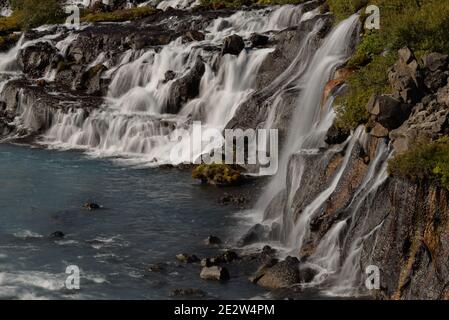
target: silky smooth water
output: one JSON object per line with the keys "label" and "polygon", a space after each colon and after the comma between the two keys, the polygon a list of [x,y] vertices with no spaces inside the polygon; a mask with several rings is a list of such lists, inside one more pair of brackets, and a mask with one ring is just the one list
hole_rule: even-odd
{"label": "silky smooth water", "polygon": [[[223,190],[199,185],[190,177],[190,172],[173,169],[139,169],[121,166],[108,159],[91,159],[75,151],[63,152],[42,149],[0,144],[0,298],[38,298],[77,299],[83,298],[140,299],[158,299],[169,298],[169,292],[175,288],[198,288],[207,292],[210,298],[248,298],[261,294],[262,290],[248,281],[244,275],[234,275],[228,283],[222,283],[200,280],[200,265],[179,265],[174,257],[182,252],[198,254],[199,258],[217,254],[217,250],[206,247],[202,242],[210,233],[228,240],[238,229],[239,222],[232,207],[217,204]],[[81,270],[81,290],[71,292],[65,288],[66,270],[67,265],[77,265]],[[87,201],[94,201],[104,206],[100,211],[88,211],[81,207]],[[161,273],[149,272],[148,266],[155,263],[169,263]],[[58,230],[67,234],[63,240],[48,239],[49,234]]]}

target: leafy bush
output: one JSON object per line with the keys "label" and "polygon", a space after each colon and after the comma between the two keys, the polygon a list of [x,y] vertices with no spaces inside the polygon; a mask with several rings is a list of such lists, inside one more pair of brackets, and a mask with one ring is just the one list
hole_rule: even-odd
{"label": "leafy bush", "polygon": [[389,161],[389,173],[394,176],[402,177],[418,183],[428,182],[429,181],[447,189],[449,189],[449,137],[443,137],[436,141],[428,143],[422,142],[417,143],[405,153],[396,155],[394,158]]}
{"label": "leafy bush", "polygon": [[240,173],[244,170],[241,167],[233,165],[212,163],[208,165],[206,164],[202,164],[195,167],[192,172],[192,176],[194,179],[198,179],[205,183],[222,186],[225,185],[236,185],[242,183],[244,179],[243,175]]}
{"label": "leafy bush", "polygon": [[124,21],[140,19],[152,15],[157,11],[153,8],[148,6],[144,6],[140,7],[128,9],[118,10],[110,12],[91,12],[87,11],[81,20],[84,22],[120,22]]}

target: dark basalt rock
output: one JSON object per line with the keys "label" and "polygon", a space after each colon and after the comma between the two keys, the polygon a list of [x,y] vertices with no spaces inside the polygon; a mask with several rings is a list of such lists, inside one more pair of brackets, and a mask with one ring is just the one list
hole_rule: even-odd
{"label": "dark basalt rock", "polygon": [[241,51],[245,48],[245,45],[243,39],[239,36],[234,34],[225,38],[224,41],[222,51],[222,55],[227,54],[235,55],[239,55]]}
{"label": "dark basalt rock", "polygon": [[201,260],[195,255],[191,255],[184,253],[176,255],[176,259],[181,262],[184,263],[193,263],[198,262]]}
{"label": "dark basalt rock", "polygon": [[340,144],[344,142],[349,138],[350,132],[347,131],[337,127],[334,123],[326,134],[325,142],[330,145]]}
{"label": "dark basalt rock", "polygon": [[205,71],[205,67],[204,63],[199,56],[195,63],[189,71],[182,77],[173,81],[170,88],[171,93],[167,102],[166,108],[165,112],[174,114],[178,113],[182,106],[184,104],[190,99],[196,97],[199,93],[199,88],[202,77]]}
{"label": "dark basalt rock", "polygon": [[269,227],[261,224],[256,224],[248,230],[246,234],[238,241],[238,245],[241,246],[245,246],[253,243],[260,242],[267,240],[269,235],[270,229]]}
{"label": "dark basalt rock", "polygon": [[251,42],[251,46],[253,47],[257,47],[264,46],[268,43],[269,37],[267,36],[256,33],[254,33],[250,36],[249,41]]}
{"label": "dark basalt rock", "polygon": [[203,290],[195,288],[175,288],[177,289],[173,289],[170,293],[170,297],[195,297],[199,298],[203,297],[207,295]]}
{"label": "dark basalt rock", "polygon": [[44,75],[47,68],[58,54],[57,50],[54,46],[47,42],[40,42],[27,46],[19,51],[18,58],[18,63],[24,73],[32,77],[41,77]]}
{"label": "dark basalt rock", "polygon": [[367,106],[367,110],[371,116],[372,120],[380,124],[388,130],[392,130],[397,128],[409,117],[411,110],[411,105],[405,104],[391,96],[387,95],[374,95],[370,100]]}
{"label": "dark basalt rock", "polygon": [[257,282],[257,284],[263,287],[273,289],[281,288],[291,286],[300,282],[301,281],[299,267],[300,264],[298,259],[294,257],[287,257],[284,261],[274,264],[274,266],[270,268],[261,276]]}
{"label": "dark basalt rock", "polygon": [[48,236],[52,239],[61,239],[65,237],[65,234],[61,231],[56,231],[52,233]]}
{"label": "dark basalt rock", "polygon": [[222,243],[221,239],[215,236],[211,235],[206,239],[205,238],[204,243],[209,246],[213,246],[220,245]]}
{"label": "dark basalt rock", "polygon": [[90,202],[88,202],[84,204],[83,207],[88,210],[92,211],[93,210],[97,210],[101,208],[101,206],[96,203]]}

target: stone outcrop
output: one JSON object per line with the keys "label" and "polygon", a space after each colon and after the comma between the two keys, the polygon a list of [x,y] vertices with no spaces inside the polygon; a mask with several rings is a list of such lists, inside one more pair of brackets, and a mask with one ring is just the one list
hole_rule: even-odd
{"label": "stone outcrop", "polygon": [[204,63],[199,56],[189,71],[185,75],[180,78],[173,81],[170,89],[171,93],[167,102],[166,108],[166,112],[176,114],[181,109],[182,105],[188,101],[188,100],[197,96],[199,92],[199,88],[202,77],[205,71],[205,67]]}
{"label": "stone outcrop", "polygon": [[244,49],[245,45],[243,39],[239,36],[234,34],[225,38],[224,41],[222,51],[223,56],[224,54],[239,55],[242,50]]}

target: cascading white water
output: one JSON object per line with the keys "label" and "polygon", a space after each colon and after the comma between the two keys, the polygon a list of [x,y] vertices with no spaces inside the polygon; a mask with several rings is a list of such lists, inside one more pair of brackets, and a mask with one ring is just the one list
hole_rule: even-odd
{"label": "cascading white water", "polygon": [[[208,150],[204,149],[193,155],[190,152],[191,147],[189,139],[183,137],[179,140],[179,128],[191,130],[190,123],[194,120],[201,120],[203,128],[213,128],[222,130],[233,115],[236,109],[252,92],[258,69],[266,56],[273,49],[259,49],[243,50],[238,56],[226,55],[220,57],[220,53],[203,50],[205,46],[219,46],[226,35],[237,34],[247,39],[253,32],[272,29],[276,30],[295,25],[301,21],[302,6],[292,6],[288,11],[284,7],[244,12],[238,12],[229,17],[215,19],[206,30],[206,37],[204,41],[185,43],[180,38],[165,46],[160,50],[150,49],[146,51],[129,51],[124,54],[118,66],[108,73],[112,78],[105,106],[93,111],[88,115],[79,110],[69,113],[60,112],[55,116],[53,125],[44,137],[44,143],[59,148],[78,148],[87,149],[94,156],[121,156],[127,163],[145,165],[158,165],[166,163],[172,163],[171,150],[179,150],[179,157],[174,164],[190,161]],[[164,107],[172,94],[171,88],[175,80],[165,81],[165,74],[170,71],[177,75],[177,79],[188,73],[200,58],[205,64],[205,71],[201,79],[198,97],[185,104],[177,114],[167,114]],[[219,59],[218,69],[214,69]]]}

